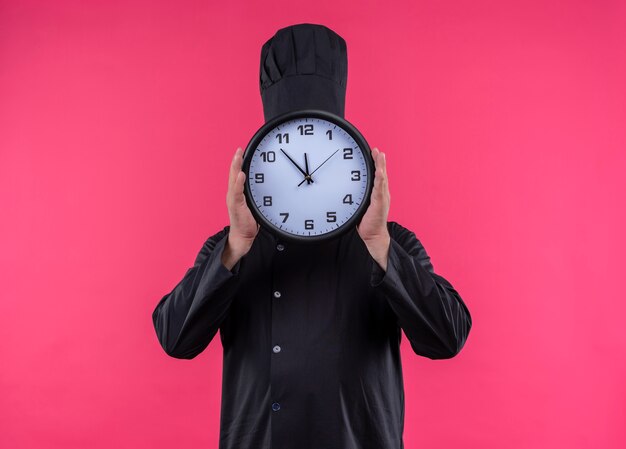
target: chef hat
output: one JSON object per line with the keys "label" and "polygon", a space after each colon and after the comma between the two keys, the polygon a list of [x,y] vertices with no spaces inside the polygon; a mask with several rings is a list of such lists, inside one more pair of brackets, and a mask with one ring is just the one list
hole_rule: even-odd
{"label": "chef hat", "polygon": [[347,76],[347,47],[344,39],[326,26],[306,23],[302,23],[279,29],[261,48],[260,75],[260,90],[263,104],[264,116],[266,122],[280,114],[299,109],[321,109],[344,117]]}

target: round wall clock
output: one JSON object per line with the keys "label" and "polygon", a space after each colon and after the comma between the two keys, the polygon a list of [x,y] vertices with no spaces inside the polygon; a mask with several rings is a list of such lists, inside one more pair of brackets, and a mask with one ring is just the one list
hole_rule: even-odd
{"label": "round wall clock", "polygon": [[242,169],[246,175],[244,193],[251,212],[259,224],[281,239],[303,243],[324,241],[338,237],[359,223],[369,204],[375,169],[369,146],[362,134],[350,123],[338,115],[323,110],[307,109],[285,113],[272,119],[263,125],[254,135],[247,146],[243,156]]}

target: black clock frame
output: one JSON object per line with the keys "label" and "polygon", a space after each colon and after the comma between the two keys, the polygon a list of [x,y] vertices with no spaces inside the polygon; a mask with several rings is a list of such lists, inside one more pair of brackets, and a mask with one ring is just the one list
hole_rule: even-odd
{"label": "black clock frame", "polygon": [[[374,182],[375,165],[371,154],[371,150],[366,140],[356,127],[342,117],[324,110],[312,109],[302,109],[288,112],[275,117],[266,123],[253,135],[244,152],[242,164],[242,171],[247,175],[244,184],[244,195],[249,208],[257,222],[280,240],[301,243],[317,243],[329,241],[339,237],[353,228],[360,222],[370,203]],[[321,235],[303,236],[293,234],[279,228],[271,222],[260,212],[252,198],[249,185],[250,180],[249,169],[253,155],[260,143],[269,132],[281,124],[298,118],[317,118],[326,120],[342,128],[351,136],[362,151],[366,165],[367,177],[366,191],[362,202],[356,211],[344,224],[329,232]]]}

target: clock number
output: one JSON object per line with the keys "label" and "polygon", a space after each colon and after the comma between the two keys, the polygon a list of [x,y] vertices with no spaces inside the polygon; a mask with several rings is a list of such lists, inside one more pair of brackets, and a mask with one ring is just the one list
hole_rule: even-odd
{"label": "clock number", "polygon": [[270,151],[266,152],[261,152],[260,155],[264,162],[274,162],[275,160],[275,152],[273,151]]}
{"label": "clock number", "polygon": [[287,212],[283,213],[279,213],[279,215],[284,216],[284,218],[282,222],[283,223],[285,223],[289,215],[289,213]]}
{"label": "clock number", "polygon": [[343,203],[348,204],[353,204],[352,195],[353,194],[346,194],[344,198],[343,199]]}
{"label": "clock number", "polygon": [[285,134],[277,134],[276,137],[278,139],[279,143],[283,143],[283,138],[285,141],[285,143],[289,143],[289,134],[287,133],[283,133]]}
{"label": "clock number", "polygon": [[351,171],[352,176],[351,179],[353,181],[358,181],[362,178],[360,176],[361,172],[357,170],[355,171]]}
{"label": "clock number", "polygon": [[255,173],[255,183],[264,183],[264,174],[262,173]]}
{"label": "clock number", "polygon": [[344,152],[343,157],[345,159],[353,159],[352,155],[353,153],[353,149],[351,148],[344,148],[343,151]]}
{"label": "clock number", "polygon": [[330,211],[332,212],[327,212],[327,222],[335,222],[337,221],[336,212],[334,212]]}
{"label": "clock number", "polygon": [[325,133],[329,136],[329,140],[332,140],[332,130],[329,130]]}
{"label": "clock number", "polygon": [[263,199],[263,205],[266,206],[271,206],[272,204],[272,196],[264,196]]}
{"label": "clock number", "polygon": [[312,219],[307,219],[309,220],[305,220],[305,229],[310,230],[314,229],[314,220]]}
{"label": "clock number", "polygon": [[300,125],[296,128],[298,128],[300,132],[300,135],[313,135],[313,126],[312,124],[308,124],[306,125]]}

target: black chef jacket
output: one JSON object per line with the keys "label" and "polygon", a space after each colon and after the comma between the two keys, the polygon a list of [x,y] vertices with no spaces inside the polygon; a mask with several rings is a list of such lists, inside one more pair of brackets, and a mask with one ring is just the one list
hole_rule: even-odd
{"label": "black chef jacket", "polygon": [[206,240],[193,265],[171,292],[162,298],[153,312],[153,322],[160,344],[169,356],[191,360],[205,349],[219,329],[223,351],[223,376],[219,449],[403,449],[404,395],[400,350],[402,328],[415,354],[434,359],[452,358],[463,348],[472,324],[470,313],[459,295],[448,281],[434,272],[429,256],[415,234],[395,222],[386,222],[391,238],[386,273],[373,258],[355,228],[333,241],[310,245],[283,242],[261,227],[249,252],[229,271],[221,261],[230,226],[226,227]]}

